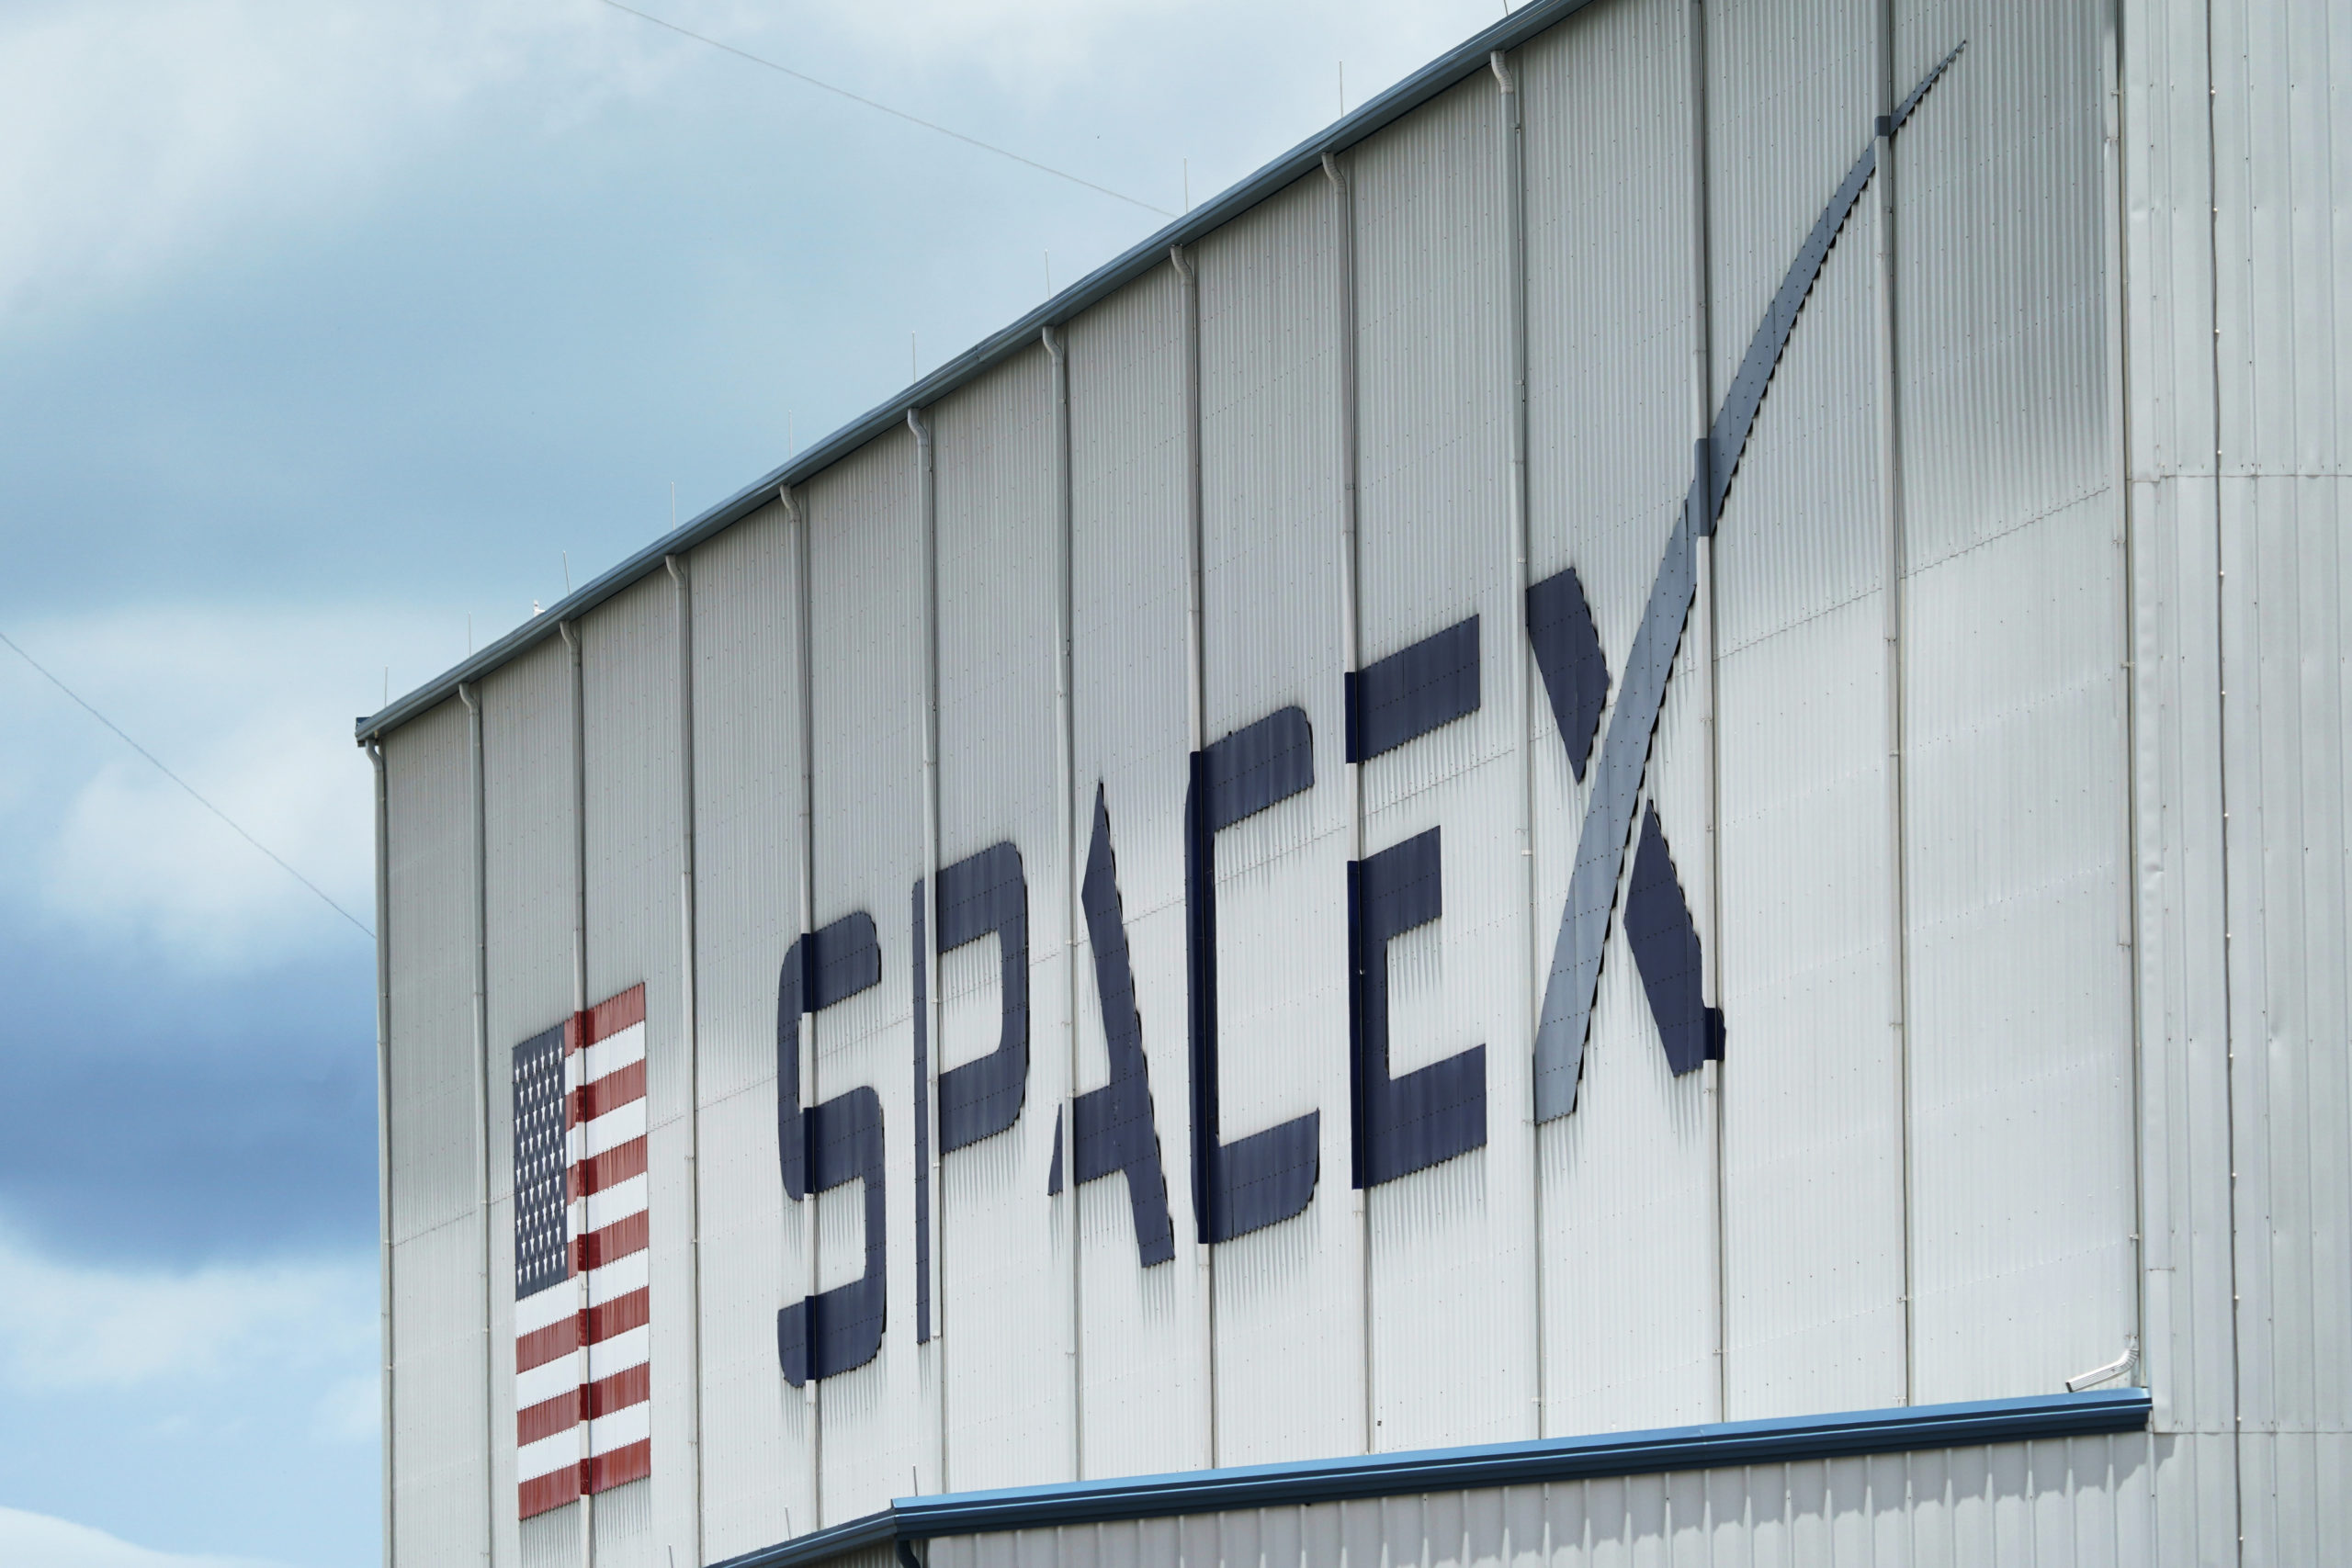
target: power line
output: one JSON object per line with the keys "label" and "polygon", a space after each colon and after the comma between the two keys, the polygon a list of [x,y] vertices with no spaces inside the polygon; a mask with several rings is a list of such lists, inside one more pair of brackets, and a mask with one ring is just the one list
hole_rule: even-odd
{"label": "power line", "polygon": [[810,76],[801,72],[614,0],[600,0],[600,4],[790,77],[804,84],[1046,174],[1166,218],[1178,216],[1147,202],[998,146]]}
{"label": "power line", "polygon": [[366,935],[373,941],[373,931],[303,874],[236,822],[29,654],[5,633],[0,633],[0,642],[130,747],[191,797]]}

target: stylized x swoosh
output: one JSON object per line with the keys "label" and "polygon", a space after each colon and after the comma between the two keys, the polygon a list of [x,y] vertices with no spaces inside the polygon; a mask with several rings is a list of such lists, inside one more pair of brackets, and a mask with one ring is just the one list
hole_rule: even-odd
{"label": "stylized x swoosh", "polygon": [[[1775,294],[1706,438],[1698,443],[1693,479],[1652,587],[1608,725],[1548,976],[1534,1043],[1535,1107],[1538,1122],[1566,1115],[1575,1108],[1581,1062],[1623,863],[1654,734],[1679,640],[1695,596],[1695,540],[1712,533],[1762,400],[1799,314],[1847,218],[1876,166],[1875,134],[1826,205]],[[1897,132],[1965,46],[1964,40],[1939,62],[1899,105],[1887,129]]]}

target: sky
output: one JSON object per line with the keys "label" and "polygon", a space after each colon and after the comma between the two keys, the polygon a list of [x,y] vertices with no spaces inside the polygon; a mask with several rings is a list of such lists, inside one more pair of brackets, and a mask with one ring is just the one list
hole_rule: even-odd
{"label": "sky", "polygon": [[[595,0],[0,1],[0,632],[322,891],[281,870],[6,646],[0,654],[0,1561],[85,1568],[366,1564],[379,1553],[378,1338],[370,779],[351,720],[417,684],[908,383],[1154,231],[1164,217],[842,99]],[[1452,0],[919,0],[881,6],[642,0],[638,9],[1172,212],[1221,189],[1503,13]]]}

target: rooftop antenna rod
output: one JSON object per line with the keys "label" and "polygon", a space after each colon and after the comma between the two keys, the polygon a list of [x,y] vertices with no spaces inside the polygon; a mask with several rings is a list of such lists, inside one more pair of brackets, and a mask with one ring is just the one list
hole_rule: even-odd
{"label": "rooftop antenna rod", "polygon": [[1346,101],[1344,77],[1344,60],[1338,62],[1338,78],[1340,107],[1340,117],[1344,118],[1346,112]]}
{"label": "rooftop antenna rod", "polygon": [[568,560],[568,551],[560,551],[562,562],[566,598],[570,597],[571,593],[571,589]]}
{"label": "rooftop antenna rod", "polygon": [[1185,157],[1182,161],[1182,209],[1188,215],[1191,208],[1189,190],[1189,159]]}

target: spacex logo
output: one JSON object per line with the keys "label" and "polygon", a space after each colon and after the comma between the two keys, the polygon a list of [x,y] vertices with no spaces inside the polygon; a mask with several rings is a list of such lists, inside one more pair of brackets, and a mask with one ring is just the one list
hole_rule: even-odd
{"label": "spacex logo", "polygon": [[[1572,568],[1526,588],[1527,640],[1572,774],[1589,788],[1565,900],[1558,912],[1533,1043],[1533,1113],[1540,1123],[1573,1113],[1607,938],[1620,918],[1671,1071],[1684,1075],[1725,1054],[1726,1021],[1702,996],[1700,940],[1660,811],[1644,799],[1651,745],[1697,589],[1698,541],[1713,534],[1773,373],[1828,254],[1891,140],[1961,51],[1955,47],[1878,127],[1822,209],[1781,281],[1704,436],[1696,443],[1685,502],[1668,535],[1623,668],[1611,671],[1580,579]],[[1030,1068],[1028,887],[1020,846],[1005,840],[911,888],[913,1225],[917,1342],[933,1337],[931,1141],[944,1156],[1012,1129],[1023,1111]],[[1219,1244],[1299,1215],[1318,1190],[1323,1109],[1230,1137],[1220,1121],[1216,845],[1226,830],[1315,788],[1314,716],[1290,705],[1216,739],[1191,756],[1183,816],[1189,1096],[1182,1135],[1196,1243]],[[882,984],[880,925],[864,909],[796,939],[782,962],[776,998],[776,1141],[783,1193],[794,1202],[856,1181],[863,1194],[864,1270],[856,1280],[783,1304],[775,1320],[779,1367],[796,1386],[871,1362],[886,1332],[887,1200],[883,1095],[870,1085],[804,1105],[802,1022]],[[1442,828],[1434,828],[1347,865],[1350,1185],[1379,1187],[1486,1145],[1490,1122],[1484,1043],[1404,1074],[1390,1071],[1389,943],[1442,918]],[[1173,1107],[1154,1098],[1114,854],[1116,805],[1097,786],[1079,891],[1110,1068],[1109,1081],[1057,1110],[1049,1193],[1071,1183],[1125,1179],[1140,1269],[1170,1261],[1177,1248],[1169,1194]],[[1349,764],[1403,750],[1480,709],[1484,659],[1514,657],[1475,615],[1347,673],[1335,714]],[[925,958],[992,940],[999,965],[1000,1030],[988,1055],[933,1074]]]}

